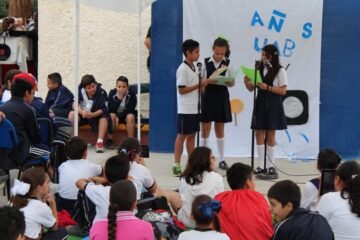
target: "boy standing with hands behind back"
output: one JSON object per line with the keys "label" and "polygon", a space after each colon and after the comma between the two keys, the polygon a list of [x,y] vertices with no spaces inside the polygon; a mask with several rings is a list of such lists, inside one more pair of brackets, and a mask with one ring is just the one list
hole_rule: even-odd
{"label": "boy standing with hands behind back", "polygon": [[[177,97],[177,109],[178,115],[177,132],[178,132],[175,143],[175,152],[174,150],[175,163],[172,170],[174,176],[180,176],[182,171],[180,164],[184,141],[186,140],[186,145],[188,156],[191,153],[195,145],[195,135],[199,130],[200,118],[199,118],[197,105],[198,101],[199,76],[193,63],[198,60],[200,55],[199,42],[189,39],[182,44],[182,50],[185,57],[185,62],[181,63],[176,73]],[[200,82],[202,88],[206,87],[210,80],[205,79]]]}

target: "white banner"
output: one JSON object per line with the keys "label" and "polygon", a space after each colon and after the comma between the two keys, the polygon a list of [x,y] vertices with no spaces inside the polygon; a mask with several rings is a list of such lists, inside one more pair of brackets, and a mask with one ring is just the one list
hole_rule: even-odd
{"label": "white banner", "polygon": [[[212,43],[220,34],[230,41],[231,54],[230,58],[233,67],[237,68],[242,64],[253,68],[256,59],[260,59],[262,47],[267,44],[275,44],[280,52],[280,61],[283,67],[288,67],[287,72],[289,84],[287,93],[294,96],[285,99],[284,104],[287,117],[292,118],[288,123],[288,131],[277,131],[276,136],[277,146],[276,155],[281,157],[308,158],[314,158],[319,150],[319,106],[320,84],[321,49],[322,16],[323,0],[286,0],[183,0],[183,40],[191,38],[200,42],[201,58],[209,57],[212,53]],[[225,156],[251,156],[251,137],[250,122],[253,106],[253,94],[247,91],[243,82],[243,75],[241,74],[236,80],[236,86],[229,88],[231,101],[239,106],[238,113],[233,113],[233,122],[225,125]],[[216,141],[213,128],[210,140],[210,146],[215,153],[217,153]],[[235,126],[235,116],[237,120],[237,126]]]}

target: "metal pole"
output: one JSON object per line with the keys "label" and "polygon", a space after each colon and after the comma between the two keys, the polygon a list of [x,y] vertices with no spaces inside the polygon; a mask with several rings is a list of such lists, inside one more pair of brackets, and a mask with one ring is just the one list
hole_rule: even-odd
{"label": "metal pole", "polygon": [[79,94],[78,90],[79,80],[79,72],[80,52],[80,42],[79,44],[80,38],[80,0],[76,0],[75,3],[75,33],[74,62],[74,72],[73,70],[74,78],[74,84],[75,82],[74,91],[74,121],[74,136],[78,136],[78,100]]}

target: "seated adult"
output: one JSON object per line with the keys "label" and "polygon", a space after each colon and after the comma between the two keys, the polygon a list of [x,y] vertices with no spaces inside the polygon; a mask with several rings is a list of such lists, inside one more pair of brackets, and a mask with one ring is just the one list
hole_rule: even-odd
{"label": "seated adult", "polygon": [[12,96],[9,101],[0,106],[0,110],[5,114],[7,119],[14,125],[19,141],[18,146],[14,149],[10,150],[0,149],[0,156],[2,156],[2,160],[0,162],[0,168],[7,169],[12,169],[17,168],[26,160],[29,155],[30,149],[31,146],[40,142],[40,136],[39,129],[33,109],[29,105],[33,99],[36,87],[36,82],[33,76],[27,73],[21,73],[14,76],[11,91]]}
{"label": "seated adult", "polygon": [[250,166],[240,163],[234,163],[227,171],[227,180],[229,185],[232,190],[223,192],[215,196],[215,199],[221,201],[222,208],[218,214],[221,226],[222,232],[226,233],[231,239],[240,239],[244,240],[249,239],[266,240],[270,239],[273,234],[273,230],[269,208],[269,206],[263,195],[255,191],[255,183],[252,170]]}

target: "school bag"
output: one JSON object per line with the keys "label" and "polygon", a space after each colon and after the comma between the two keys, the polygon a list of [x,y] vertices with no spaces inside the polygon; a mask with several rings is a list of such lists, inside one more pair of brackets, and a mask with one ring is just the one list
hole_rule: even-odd
{"label": "school bag", "polygon": [[96,208],[94,204],[86,195],[84,190],[78,190],[77,200],[75,204],[73,213],[72,217],[79,225],[83,230],[88,231],[90,230],[91,226],[96,214]]}

